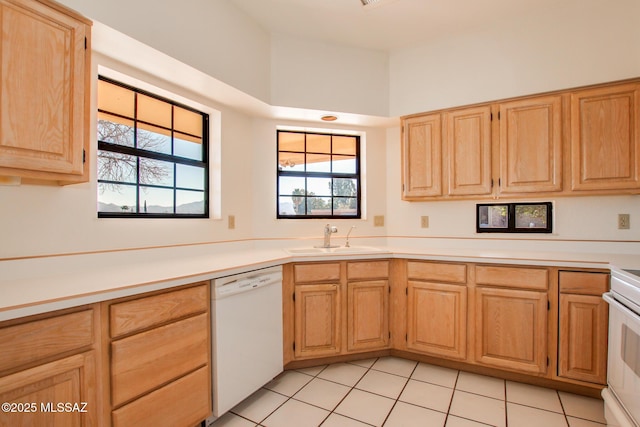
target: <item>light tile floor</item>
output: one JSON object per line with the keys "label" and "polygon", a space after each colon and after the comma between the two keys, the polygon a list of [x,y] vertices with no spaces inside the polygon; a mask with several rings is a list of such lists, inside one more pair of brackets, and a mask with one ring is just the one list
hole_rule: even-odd
{"label": "light tile floor", "polygon": [[605,425],[603,401],[529,385],[444,368],[393,357],[384,357],[345,363],[340,363],[285,372],[241,403],[214,423],[212,427],[359,427],[374,426],[397,427],[480,427],[484,426],[511,427],[601,427]]}

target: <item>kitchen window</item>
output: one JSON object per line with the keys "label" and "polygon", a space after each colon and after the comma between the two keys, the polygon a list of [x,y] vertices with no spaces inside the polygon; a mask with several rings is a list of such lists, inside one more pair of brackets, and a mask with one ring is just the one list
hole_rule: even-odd
{"label": "kitchen window", "polygon": [[361,218],[360,151],[360,136],[355,135],[278,130],[277,137],[278,162],[277,167],[277,218]]}
{"label": "kitchen window", "polygon": [[98,150],[98,217],[191,218],[209,218],[208,199],[208,143],[209,115],[190,107],[116,81],[100,76],[98,83],[98,121],[97,128]]}

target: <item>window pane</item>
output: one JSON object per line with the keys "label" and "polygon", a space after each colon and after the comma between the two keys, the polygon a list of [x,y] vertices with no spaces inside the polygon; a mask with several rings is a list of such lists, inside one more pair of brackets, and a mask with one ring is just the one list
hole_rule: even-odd
{"label": "window pane", "polygon": [[138,94],[137,99],[137,119],[149,123],[167,128],[171,128],[172,124],[172,120],[171,116],[172,112],[172,105],[164,101],[141,94]]}
{"label": "window pane", "polygon": [[176,213],[183,214],[204,214],[205,208],[204,192],[196,191],[192,191],[176,190]]}
{"label": "window pane", "polygon": [[171,154],[171,138],[167,131],[160,128],[142,124],[139,123],[137,131],[137,148],[167,154]]}
{"label": "window pane", "polygon": [[307,207],[308,209],[307,214],[312,215],[327,215],[327,216],[332,214],[331,209],[331,197],[307,197]]}
{"label": "window pane", "polygon": [[305,198],[301,196],[293,196],[291,197],[287,196],[285,197],[279,197],[279,201],[278,212],[281,215],[304,215],[306,207]]}
{"label": "window pane", "polygon": [[282,151],[305,152],[305,133],[279,132],[278,135],[278,149]]}
{"label": "window pane", "polygon": [[333,155],[332,171],[335,173],[349,173],[351,174],[356,173],[356,158],[352,156],[339,156]]}
{"label": "window pane", "polygon": [[334,215],[357,215],[357,198],[334,198]]}
{"label": "window pane", "polygon": [[296,171],[304,171],[305,165],[305,153],[279,152],[278,157],[279,170]]}
{"label": "window pane", "polygon": [[124,146],[133,147],[134,145],[134,124],[133,120],[127,120],[103,113],[98,113],[97,136],[98,141],[106,142]]}
{"label": "window pane", "polygon": [[202,134],[203,120],[202,115],[174,105],[174,130],[183,133],[191,135],[194,137],[202,138]]}
{"label": "window pane", "polygon": [[547,228],[547,205],[516,205],[515,210],[515,228]]}
{"label": "window pane", "polygon": [[306,148],[307,152],[320,153],[331,153],[331,135],[307,134],[307,144]]}
{"label": "window pane", "polygon": [[204,168],[192,166],[177,164],[176,167],[176,187],[204,190],[205,186],[205,173]]}
{"label": "window pane", "polygon": [[140,184],[156,185],[163,186],[173,186],[174,182],[174,164],[170,162],[166,162],[147,158],[140,158],[140,163],[139,180]]}
{"label": "window pane", "polygon": [[196,142],[182,138],[184,135],[177,133],[174,136],[174,155],[199,161],[203,159],[203,148],[202,144],[200,140]]}
{"label": "window pane", "polygon": [[331,156],[327,154],[307,154],[307,172],[330,172],[331,162]]}
{"label": "window pane", "polygon": [[136,213],[137,206],[136,201],[136,187],[129,185],[120,185],[104,183],[98,183],[98,212],[119,213],[119,214]]}
{"label": "window pane", "polygon": [[97,98],[98,104],[98,109],[131,118],[134,118],[134,98],[135,94],[132,90],[107,82],[103,80],[99,80],[98,85],[98,94]]}
{"label": "window pane", "polygon": [[279,179],[279,195],[306,195],[305,177],[292,177],[280,176]]}
{"label": "window pane", "polygon": [[152,213],[173,214],[174,207],[173,202],[173,189],[168,189],[156,188],[140,186],[140,197],[139,204],[141,213]]}
{"label": "window pane", "polygon": [[307,189],[308,195],[324,196],[331,196],[331,178],[307,178]]}
{"label": "window pane", "polygon": [[338,196],[357,197],[357,180],[355,179],[335,178],[333,181],[333,196]]}
{"label": "window pane", "polygon": [[134,183],[136,182],[137,172],[137,157],[114,152],[99,150],[98,153],[98,180]]}
{"label": "window pane", "polygon": [[356,137],[340,136],[333,136],[333,153],[336,154],[352,155],[356,156],[356,141],[357,141]]}

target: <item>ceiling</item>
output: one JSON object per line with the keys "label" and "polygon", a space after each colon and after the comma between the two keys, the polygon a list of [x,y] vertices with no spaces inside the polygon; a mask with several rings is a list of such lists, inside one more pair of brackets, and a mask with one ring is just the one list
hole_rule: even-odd
{"label": "ceiling", "polygon": [[460,32],[467,32],[484,28],[506,20],[530,19],[533,14],[558,6],[558,0],[379,0],[368,6],[363,6],[361,0],[230,0],[268,31],[334,44],[386,51],[416,44]]}

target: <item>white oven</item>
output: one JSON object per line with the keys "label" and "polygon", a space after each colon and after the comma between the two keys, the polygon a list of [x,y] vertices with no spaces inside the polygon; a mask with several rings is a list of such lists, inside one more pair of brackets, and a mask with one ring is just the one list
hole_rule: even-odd
{"label": "white oven", "polygon": [[609,303],[609,334],[608,357],[608,388],[604,389],[602,394],[605,401],[605,415],[609,426],[632,427],[640,427],[640,270],[624,270],[613,267],[611,279],[611,292],[604,295],[604,299]]}

